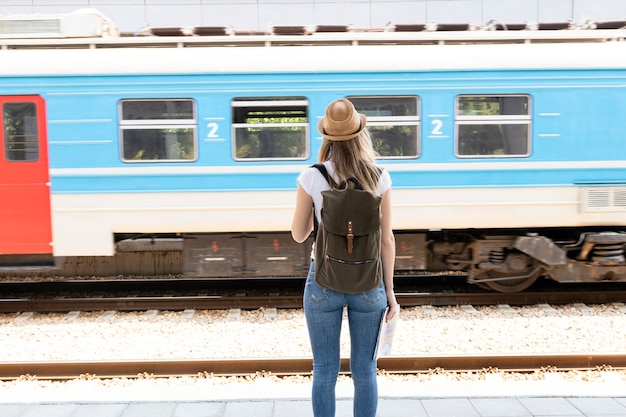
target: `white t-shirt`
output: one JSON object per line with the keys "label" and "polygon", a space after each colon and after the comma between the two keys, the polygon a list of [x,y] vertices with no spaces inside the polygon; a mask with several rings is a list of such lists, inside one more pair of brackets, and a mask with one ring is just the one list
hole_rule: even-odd
{"label": "white t-shirt", "polygon": [[[315,207],[315,211],[318,222],[321,221],[321,215],[322,197],[321,192],[330,189],[330,187],[323,175],[316,167],[310,167],[302,171],[298,177],[297,182],[304,190],[307,194],[311,196]],[[380,196],[389,189],[390,189],[392,184],[391,178],[387,170],[383,169],[379,181],[379,187],[378,191]],[[329,174],[337,183],[338,181],[334,174],[334,165],[331,160],[323,163]]]}

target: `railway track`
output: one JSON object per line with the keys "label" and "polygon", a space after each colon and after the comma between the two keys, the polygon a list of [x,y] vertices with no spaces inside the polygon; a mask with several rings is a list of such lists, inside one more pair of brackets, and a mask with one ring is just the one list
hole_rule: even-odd
{"label": "railway track", "polygon": [[[178,311],[190,309],[203,310],[275,308],[285,309],[302,308],[303,277],[281,278],[210,279],[167,277],[147,278],[65,279],[57,277],[52,279],[0,281],[0,313],[32,312],[53,313],[76,311],[99,311],[103,310],[132,311],[161,310]],[[626,301],[626,285],[615,284],[563,286],[546,281],[545,285],[536,285],[533,289],[518,293],[497,293],[485,291],[465,283],[465,275],[396,276],[396,292],[400,304],[406,307],[424,305],[438,306],[507,304],[520,306],[543,303],[552,304],[584,303],[597,304]]]}
{"label": "railway track", "polygon": [[[74,311],[100,311],[104,310],[131,311],[162,310],[171,311],[194,310],[252,309],[267,308],[292,309],[302,308],[302,295],[278,295],[237,295],[229,296],[209,295],[187,296],[135,296],[113,297],[69,297],[39,298],[0,298],[0,313],[34,312],[43,313],[58,313]],[[511,305],[556,304],[582,303],[591,304],[601,304],[615,302],[624,302],[626,298],[626,291],[610,292],[596,292],[530,293],[508,294],[477,293],[469,294],[447,293],[397,293],[398,302],[405,307],[424,305],[441,306],[472,305],[489,305],[506,304]]]}
{"label": "railway track", "polygon": [[[21,283],[0,283],[0,294],[12,292],[12,298],[0,298],[0,313],[35,312],[106,311],[135,311],[158,310],[163,311],[278,308],[297,309],[302,307],[302,280],[258,280],[254,288],[243,289],[245,283],[231,280],[204,282],[193,280],[141,280],[126,281],[112,280]],[[211,375],[221,376],[242,375],[309,375],[313,366],[310,358],[256,358],[252,359],[200,359],[109,361],[46,361],[0,362],[0,379],[36,378],[45,379],[69,379],[85,377],[107,378],[152,376],[157,377]],[[383,372],[400,374],[435,373],[449,371],[485,372],[489,370],[528,372],[540,370],[587,370],[626,369],[626,354],[589,352],[574,354],[516,354],[392,356],[379,359],[379,367]],[[554,305],[575,303],[598,304],[626,301],[626,291],[618,288],[611,291],[587,290],[581,287],[564,291],[552,291],[548,290],[509,294],[484,292],[412,291],[405,290],[397,293],[400,304],[406,307],[424,305],[440,306],[509,304],[519,306],[545,303]],[[138,291],[146,294],[127,296],[102,296],[101,291],[111,291],[123,294]],[[342,372],[348,373],[348,358],[342,360]],[[175,289],[186,295],[153,295],[170,293]],[[222,292],[224,295],[208,295],[207,292]],[[258,295],[260,289],[269,294]],[[204,291],[204,295],[188,295]]]}
{"label": "railway track", "polygon": [[[312,358],[251,358],[249,359],[197,359],[110,361],[52,361],[30,362],[0,362],[0,379],[9,380],[27,377],[37,379],[73,379],[87,376],[97,378],[140,377],[144,376],[161,377],[199,376],[203,375],[224,376],[268,375],[282,376],[291,375],[310,375],[312,368]],[[539,370],[559,371],[572,370],[609,370],[626,369],[626,353],[600,353],[590,352],[574,354],[508,354],[496,355],[492,354],[478,355],[429,355],[405,357],[384,357],[379,359],[378,364],[380,371],[386,373],[407,374],[453,372],[487,372],[493,370],[512,372],[531,372]],[[341,358],[341,373],[349,373],[349,359]]]}
{"label": "railway track", "polygon": [[[244,309],[274,308],[285,309],[302,308],[303,278],[235,279],[177,279],[110,279],[0,282],[0,313],[32,312],[53,313],[76,311],[100,311],[104,310],[131,311],[161,310],[178,311],[191,309],[200,310]],[[442,285],[435,282],[433,277],[419,278],[420,286],[405,277],[396,281],[397,299],[401,305],[407,307],[423,305],[442,306],[471,305],[475,306],[505,304],[519,306],[546,303],[555,305],[573,303],[599,304],[626,301],[626,286],[620,285],[610,288],[606,286],[571,286],[566,289],[562,286],[539,287],[534,291],[515,293],[496,293],[479,290],[460,281],[464,277],[457,277],[453,285]]]}

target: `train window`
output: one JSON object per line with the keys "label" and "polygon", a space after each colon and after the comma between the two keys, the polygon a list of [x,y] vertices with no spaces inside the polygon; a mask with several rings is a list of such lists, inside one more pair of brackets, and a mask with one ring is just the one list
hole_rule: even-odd
{"label": "train window", "polygon": [[457,97],[456,122],[456,155],[460,157],[524,157],[530,155],[531,141],[531,124],[530,97],[526,95],[466,95]]}
{"label": "train window", "polygon": [[35,103],[29,102],[9,102],[2,105],[2,120],[3,132],[5,140],[5,157],[7,161],[24,161],[28,162],[37,161],[39,157],[38,132],[36,108]]}
{"label": "train window", "polygon": [[420,101],[418,96],[352,96],[347,98],[354,104],[357,111],[366,115],[368,127],[372,137],[374,147],[380,158],[416,158],[420,152]]}
{"label": "train window", "polygon": [[122,100],[119,105],[122,159],[127,162],[180,161],[192,161],[197,158],[196,133],[196,113],[194,100],[189,99],[144,99],[140,100]]}
{"label": "train window", "polygon": [[235,160],[289,159],[308,159],[308,101],[303,97],[261,97],[247,98],[233,98],[232,105],[233,120],[234,156]]}

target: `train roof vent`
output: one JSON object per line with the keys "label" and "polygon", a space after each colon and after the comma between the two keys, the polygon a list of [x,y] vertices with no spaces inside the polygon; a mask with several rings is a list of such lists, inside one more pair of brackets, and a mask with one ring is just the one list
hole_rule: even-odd
{"label": "train roof vent", "polygon": [[426,30],[430,29],[429,28],[427,24],[394,24],[396,25],[391,25],[387,27],[388,32],[389,31],[400,32],[420,32]]}
{"label": "train roof vent", "polygon": [[119,31],[114,23],[96,9],[81,9],[71,13],[61,14],[16,14],[0,15],[0,38],[68,38],[119,36]]}
{"label": "train roof vent", "polygon": [[536,29],[539,30],[564,30],[571,29],[575,28],[575,25],[571,22],[554,22],[550,23],[539,23],[536,25]]}
{"label": "train roof vent", "polygon": [[593,27],[597,29],[621,29],[626,28],[626,21],[622,20],[620,21],[612,21],[598,22],[592,23]]}
{"label": "train roof vent", "polygon": [[269,33],[276,35],[308,35],[312,33],[311,29],[307,26],[272,26]]}
{"label": "train roof vent", "polygon": [[185,36],[188,34],[184,28],[178,27],[150,27],[150,33],[155,36]]}
{"label": "train roof vent", "polygon": [[232,28],[228,26],[197,26],[193,28],[193,34],[200,36],[230,36],[235,34]]}
{"label": "train roof vent", "polygon": [[384,30],[390,32],[424,32],[422,31],[431,32],[453,32],[457,31],[461,32],[470,31],[475,31],[481,28],[471,23],[436,23],[402,24],[389,23]]}
{"label": "train roof vent", "polygon": [[385,29],[386,32],[464,32],[481,30],[481,27],[471,23],[438,23],[430,22],[428,23],[416,23],[414,24],[410,23],[400,24],[388,23]]}
{"label": "train roof vent", "polygon": [[470,23],[436,23],[436,31],[440,32],[461,31],[472,31],[477,29],[477,27]]}
{"label": "train roof vent", "polygon": [[516,31],[527,30],[532,29],[532,25],[528,23],[511,23],[501,22],[496,20],[492,20],[486,24],[484,28],[485,30],[502,31]]}
{"label": "train roof vent", "polygon": [[316,34],[317,33],[335,33],[348,32],[354,29],[349,25],[318,25],[315,29]]}

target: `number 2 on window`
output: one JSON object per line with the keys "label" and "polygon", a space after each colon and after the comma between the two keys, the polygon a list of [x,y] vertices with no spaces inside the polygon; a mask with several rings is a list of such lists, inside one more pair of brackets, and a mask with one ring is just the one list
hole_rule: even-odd
{"label": "number 2 on window", "polygon": [[207,134],[207,138],[218,138],[219,136],[217,133],[219,125],[217,123],[213,122],[207,124],[207,128],[209,129],[209,133]]}
{"label": "number 2 on window", "polygon": [[443,135],[442,128],[443,124],[442,120],[438,119],[434,119],[431,123],[433,126],[433,128],[431,132],[431,135]]}

